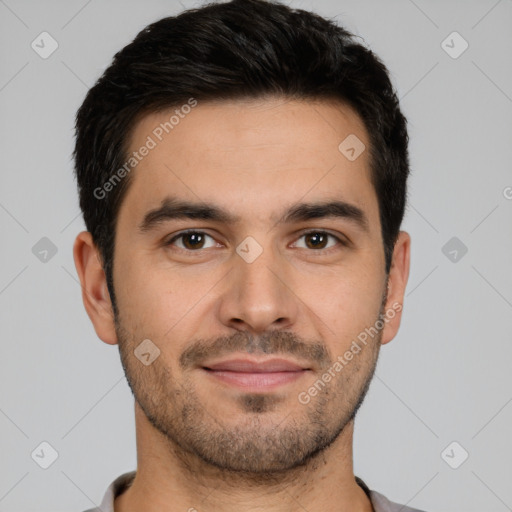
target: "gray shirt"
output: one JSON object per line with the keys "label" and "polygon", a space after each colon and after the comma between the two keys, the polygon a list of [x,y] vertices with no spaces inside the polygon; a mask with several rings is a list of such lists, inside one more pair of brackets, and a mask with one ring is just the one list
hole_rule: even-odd
{"label": "gray shirt", "polygon": [[[135,476],[135,471],[123,474],[114,480],[108,488],[99,507],[84,512],[114,512],[114,499],[131,485]],[[363,489],[369,498],[373,506],[374,512],[423,512],[415,509],[389,501],[386,497],[376,491],[370,490],[360,478],[356,477],[356,481]]]}

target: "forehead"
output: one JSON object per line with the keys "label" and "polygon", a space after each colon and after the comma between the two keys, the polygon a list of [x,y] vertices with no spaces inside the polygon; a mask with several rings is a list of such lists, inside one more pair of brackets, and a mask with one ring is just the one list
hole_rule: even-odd
{"label": "forehead", "polygon": [[[138,152],[140,160],[131,172],[131,184],[121,206],[119,217],[126,214],[140,219],[148,209],[156,207],[169,195],[216,204],[238,216],[248,215],[252,221],[276,218],[284,206],[301,200],[313,201],[327,198],[347,200],[365,210],[370,219],[379,213],[376,197],[370,178],[369,138],[363,122],[351,108],[338,102],[313,101],[271,98],[197,103],[195,107],[182,109],[179,105],[165,111],[146,115],[135,126],[130,140],[129,153]],[[147,151],[139,151],[144,147],[152,148]]]}

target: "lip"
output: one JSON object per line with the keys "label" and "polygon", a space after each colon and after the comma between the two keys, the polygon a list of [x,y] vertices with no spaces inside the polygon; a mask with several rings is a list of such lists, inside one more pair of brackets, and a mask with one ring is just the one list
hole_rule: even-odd
{"label": "lip", "polygon": [[280,359],[270,359],[259,361],[238,358],[205,365],[201,368],[205,373],[216,381],[229,386],[234,386],[242,389],[245,391],[260,392],[271,391],[279,387],[296,381],[309,372],[310,369],[288,360]]}
{"label": "lip", "polygon": [[249,373],[263,373],[286,372],[292,372],[305,370],[309,369],[289,360],[275,358],[259,361],[248,359],[237,358],[204,365],[203,368],[215,371],[225,371]]}

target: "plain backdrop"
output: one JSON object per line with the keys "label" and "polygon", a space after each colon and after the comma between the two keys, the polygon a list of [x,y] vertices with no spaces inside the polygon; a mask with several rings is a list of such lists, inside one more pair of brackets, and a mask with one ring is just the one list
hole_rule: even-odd
{"label": "plain backdrop", "polygon": [[[290,5],[330,16],[358,35],[384,60],[390,71],[409,124],[411,165],[410,200],[403,226],[412,236],[412,261],[401,330],[395,340],[383,347],[374,381],[355,423],[355,473],[394,501],[436,512],[499,512],[512,510],[512,375],[510,370],[512,361],[512,1],[340,0],[290,1]],[[35,1],[0,0],[0,181],[0,335],[0,512],[80,512],[99,503],[113,478],[136,467],[133,401],[120,364],[117,347],[104,344],[97,337],[83,307],[72,255],[73,239],[84,227],[78,205],[72,159],[74,116],[87,91],[111,61],[112,56],[149,23],[201,3],[187,0],[107,0]],[[36,456],[42,452],[57,459],[45,470]],[[45,59],[40,54],[55,46],[59,47]]]}

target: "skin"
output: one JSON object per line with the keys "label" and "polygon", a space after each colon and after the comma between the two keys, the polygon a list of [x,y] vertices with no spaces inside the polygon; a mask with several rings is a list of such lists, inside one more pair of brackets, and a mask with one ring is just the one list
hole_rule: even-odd
{"label": "skin", "polygon": [[[354,416],[372,378],[381,345],[391,342],[399,328],[403,299],[409,273],[410,236],[402,230],[395,246],[390,274],[386,275],[377,197],[370,179],[369,149],[350,162],[337,147],[350,134],[355,134],[369,148],[368,134],[359,116],[346,105],[325,101],[300,101],[275,98],[199,103],[137,166],[118,215],[114,260],[114,284],[119,316],[115,318],[98,252],[88,231],[77,235],[73,254],[81,283],[84,305],[99,338],[109,344],[118,344],[130,387],[134,391],[138,465],[134,484],[115,500],[115,512],[150,511],[250,511],[289,512],[304,509],[310,512],[372,511],[371,503],[354,479],[352,449]],[[262,360],[274,356],[293,360],[310,369],[296,379],[271,391],[251,392],[219,381],[201,368],[201,364],[238,355]],[[234,224],[208,220],[168,219],[144,234],[137,228],[148,211],[160,206],[162,199],[170,194],[182,200],[212,203],[240,217]],[[329,217],[289,223],[278,222],[294,203],[341,199],[362,209],[369,220],[366,232],[348,218]],[[353,340],[389,309],[396,309],[392,319],[305,405],[298,400],[299,393],[306,391],[349,349]],[[168,119],[171,111],[147,115],[134,127],[129,150],[138,150],[158,124]],[[262,247],[262,253],[249,264],[235,250],[248,235]],[[146,367],[133,352],[147,338],[160,350],[160,355]],[[187,228],[209,235],[198,239],[183,238],[164,244]],[[304,234],[308,231],[326,232],[349,243],[343,246],[336,238],[319,238]]]}

